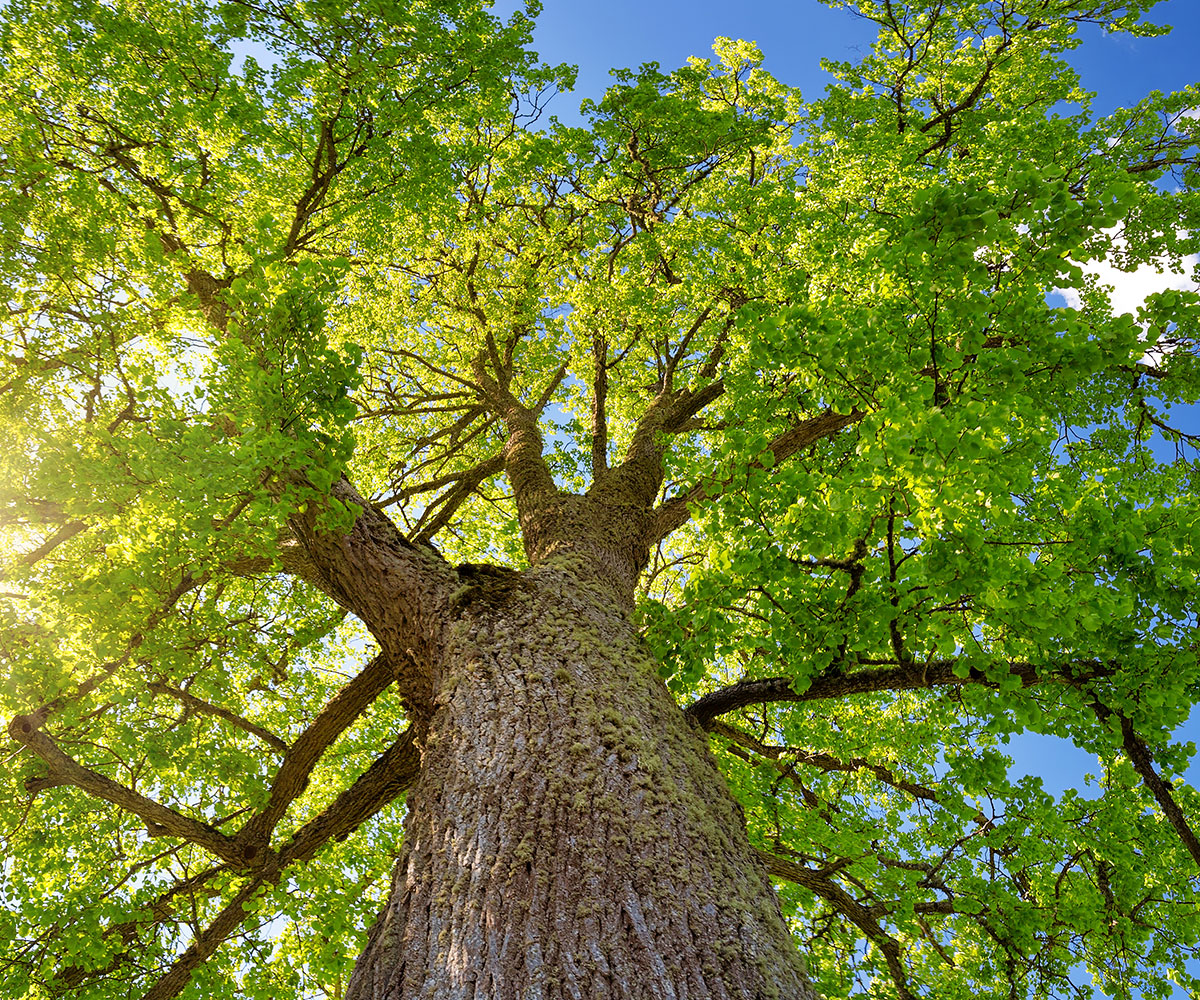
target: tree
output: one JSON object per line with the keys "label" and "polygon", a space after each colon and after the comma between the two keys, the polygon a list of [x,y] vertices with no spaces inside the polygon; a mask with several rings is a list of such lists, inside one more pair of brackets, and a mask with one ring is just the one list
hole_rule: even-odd
{"label": "tree", "polygon": [[[877,45],[814,102],[766,75],[753,46],[721,38],[712,59],[622,73],[577,129],[543,118],[544,99],[571,79],[528,51],[531,9],[502,24],[475,0],[406,3],[13,0],[0,27],[4,274],[2,704],[9,722],[3,802],[3,991],[9,996],[652,997],[1086,997],[1084,966],[1109,995],[1165,997],[1199,942],[1197,794],[1179,780],[1192,749],[1172,738],[1200,692],[1197,652],[1200,497],[1195,437],[1174,426],[1169,406],[1200,399],[1200,295],[1171,289],[1118,316],[1086,262],[1179,265],[1197,250],[1195,87],[1098,118],[1063,57],[1085,24],[1147,36],[1149,0],[835,1],[879,26]],[[1101,761],[1098,787],[1057,796],[1007,773],[1003,745],[1024,730],[1066,737]]]}

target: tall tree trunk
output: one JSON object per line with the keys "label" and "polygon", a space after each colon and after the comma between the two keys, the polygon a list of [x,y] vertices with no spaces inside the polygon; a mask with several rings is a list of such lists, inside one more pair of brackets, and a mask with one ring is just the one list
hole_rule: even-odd
{"label": "tall tree trunk", "polygon": [[600,581],[588,578],[578,558],[564,555],[520,573],[484,568],[469,574],[451,602],[456,617],[433,682],[433,701],[424,738],[422,776],[409,794],[404,852],[395,869],[391,894],[351,979],[347,1000],[464,1000],[716,998],[805,1000],[814,996],[766,875],[747,840],[742,817],[703,741],[675,705],[629,618],[628,604]]}

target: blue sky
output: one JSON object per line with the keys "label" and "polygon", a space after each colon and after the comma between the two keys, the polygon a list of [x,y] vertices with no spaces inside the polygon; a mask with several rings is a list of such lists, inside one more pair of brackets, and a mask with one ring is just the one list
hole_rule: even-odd
{"label": "blue sky", "polygon": [[[557,111],[564,118],[583,97],[600,97],[612,67],[633,67],[652,60],[668,69],[680,66],[690,55],[709,56],[713,38],[724,35],[758,42],[766,57],[765,66],[783,82],[800,87],[806,95],[818,96],[828,79],[819,66],[821,58],[855,59],[856,47],[866,48],[874,37],[873,25],[846,12],[831,10],[818,0],[743,0],[742,4],[712,0],[609,0],[602,4],[587,4],[572,0],[545,0],[535,36],[535,47],[546,62],[579,65],[578,96]],[[1086,29],[1087,44],[1072,59],[1088,87],[1098,93],[1100,112],[1134,101],[1151,89],[1177,89],[1200,77],[1200,2],[1196,0],[1163,0],[1151,20],[1176,26],[1168,38],[1132,39],[1126,36],[1105,36],[1099,29]],[[500,0],[495,9],[502,14],[519,6],[515,0]]]}

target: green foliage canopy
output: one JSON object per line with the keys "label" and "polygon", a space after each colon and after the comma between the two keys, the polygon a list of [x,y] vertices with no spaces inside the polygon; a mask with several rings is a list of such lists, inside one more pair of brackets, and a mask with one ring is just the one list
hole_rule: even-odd
{"label": "green foliage canopy", "polygon": [[[1196,700],[1200,498],[1194,439],[1173,427],[1168,406],[1200,400],[1200,295],[1165,290],[1123,315],[1082,265],[1101,259],[1179,266],[1197,251],[1195,86],[1098,118],[1064,57],[1086,23],[1143,35],[1152,0],[983,0],[831,3],[878,22],[879,41],[859,63],[827,63],[835,82],[815,101],[769,77],[752,45],[720,39],[713,59],[623,72],[577,128],[542,119],[543,98],[571,80],[528,52],[531,9],[503,24],[473,0],[393,4],[15,0],[0,25],[0,266],[7,298],[0,383],[1,703],[13,737],[3,772],[0,990],[11,996],[338,996],[397,849],[400,786],[374,786],[368,809],[345,805],[379,756],[399,753],[403,709],[367,669],[352,713],[333,698],[370,652],[371,638],[307,569],[289,524],[310,508],[335,532],[362,512],[329,496],[342,475],[411,537],[459,561],[525,564],[503,449],[510,429],[480,391],[481,371],[537,415],[557,485],[578,493],[645,434],[663,468],[659,544],[638,596],[645,633],[676,696],[708,730],[823,996],[1073,996],[1082,962],[1109,995],[1165,997],[1199,947],[1197,793],[1178,782],[1193,748],[1171,742]],[[1059,796],[1007,772],[1004,745],[1023,730],[1064,737],[1098,758],[1096,785]],[[646,429],[655,400],[690,392],[687,418]],[[267,829],[270,862],[246,856],[247,829]],[[1057,305],[1055,288],[1079,292],[1079,309]]]}

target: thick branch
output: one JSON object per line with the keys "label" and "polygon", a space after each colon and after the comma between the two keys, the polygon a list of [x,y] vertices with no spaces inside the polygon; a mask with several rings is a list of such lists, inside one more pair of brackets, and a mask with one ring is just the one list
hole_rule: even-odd
{"label": "thick branch", "polygon": [[354,611],[344,602],[344,596],[332,587],[300,542],[292,535],[286,533],[279,540],[274,559],[264,556],[242,557],[223,561],[221,569],[235,576],[247,577],[281,571],[302,580],[332,599],[347,610]]}
{"label": "thick branch", "polygon": [[337,593],[329,584],[316,565],[309,557],[303,545],[294,538],[281,539],[277,553],[280,565],[284,572],[308,583],[337,601],[338,597]]}
{"label": "thick branch", "polygon": [[420,773],[421,762],[420,753],[415,743],[415,730],[410,726],[357,780],[351,787],[342,792],[330,806],[299,829],[280,854],[286,864],[307,861],[329,840],[339,841],[344,839],[370,817],[411,787]]}
{"label": "thick branch", "polygon": [[511,484],[517,504],[519,521],[525,533],[528,552],[531,521],[547,502],[559,493],[544,455],[544,441],[538,426],[538,417],[568,372],[564,362],[533,406],[525,406],[510,390],[511,375],[505,362],[500,359],[493,343],[488,337],[493,374],[488,373],[483,354],[474,360],[474,371],[482,391],[493,409],[504,421],[508,435],[503,451],[506,473]]}
{"label": "thick branch", "polygon": [[649,508],[661,486],[663,473],[662,466],[664,447],[662,435],[676,432],[700,411],[723,395],[725,388],[723,381],[718,380],[695,391],[661,389],[639,419],[623,461],[594,483],[589,495]]}
{"label": "thick branch", "polygon": [[[973,667],[963,677],[954,672],[957,660],[947,659],[922,663],[910,663],[822,676],[814,679],[802,693],[795,690],[790,679],[781,677],[742,681],[704,696],[685,709],[685,713],[704,728],[709,729],[713,720],[719,716],[746,706],[771,702],[802,702],[844,697],[857,694],[975,684],[987,685],[996,683],[987,673]],[[1025,662],[1011,662],[1008,667],[1010,673],[1020,678],[1023,688],[1053,681],[1062,681],[1075,685],[1097,678],[1111,675],[1115,669],[1095,661],[1085,661],[1058,667],[1041,667]]]}
{"label": "thick branch", "polygon": [[107,777],[80,764],[61,750],[51,738],[41,730],[39,720],[31,716],[17,716],[7,728],[12,738],[38,755],[49,768],[49,778],[57,783],[69,783],[93,796],[110,802],[140,817],[145,823],[150,836],[173,835],[201,846],[235,868],[246,868],[247,862],[234,840],[222,834],[210,825],[185,816],[118,783]]}
{"label": "thick branch", "polygon": [[441,615],[455,584],[454,571],[431,546],[409,543],[386,515],[373,507],[343,478],[331,486],[331,499],[359,510],[349,532],[334,531],[319,525],[322,504],[311,503],[291,519],[291,527],[335,598],[363,621],[398,672],[402,695],[415,707],[423,705],[428,697],[426,668],[440,639]]}
{"label": "thick branch", "polygon": [[[219,331],[225,332],[228,326],[228,308],[224,299],[224,293],[231,283],[232,279],[218,280],[207,272],[199,269],[192,269],[185,275],[189,292],[197,297],[202,313],[209,324]],[[176,246],[175,242],[167,239],[166,235],[160,233],[164,247],[169,252],[180,250],[181,246]]]}
{"label": "thick branch", "polygon": [[265,848],[275,827],[293,801],[305,791],[312,771],[326,750],[393,681],[394,675],[390,662],[381,654],[372,658],[355,677],[336,694],[292,745],[275,776],[267,804],[262,811],[249,820],[237,835],[236,840],[244,852]]}
{"label": "thick branch", "polygon": [[594,370],[593,379],[592,412],[592,477],[594,483],[607,471],[608,431],[606,409],[608,382],[607,339],[598,333],[593,339]]}

